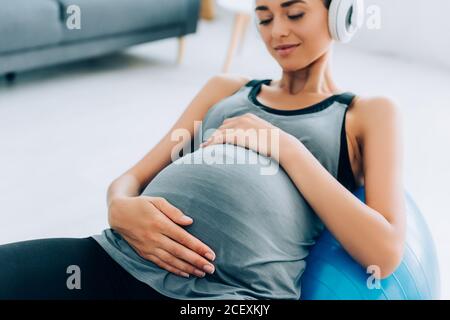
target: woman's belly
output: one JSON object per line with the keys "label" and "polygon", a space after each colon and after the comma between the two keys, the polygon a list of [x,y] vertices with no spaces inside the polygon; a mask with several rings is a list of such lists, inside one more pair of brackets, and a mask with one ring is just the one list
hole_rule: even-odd
{"label": "woman's belly", "polygon": [[[286,291],[298,275],[303,272],[304,260],[310,247],[324,226],[304,199],[283,169],[274,161],[242,147],[227,144],[223,145],[213,145],[184,156],[163,169],[143,191],[143,195],[163,197],[193,219],[193,223],[184,229],[212,248],[216,254],[215,266],[216,270],[213,276],[225,282],[230,281],[237,285],[249,285],[267,289],[266,278],[277,283],[268,286],[282,286]],[[220,158],[223,163],[217,163]]]}

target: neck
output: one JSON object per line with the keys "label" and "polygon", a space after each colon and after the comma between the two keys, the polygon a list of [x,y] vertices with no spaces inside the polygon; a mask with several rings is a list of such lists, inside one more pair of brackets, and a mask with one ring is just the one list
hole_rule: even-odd
{"label": "neck", "polygon": [[283,71],[282,79],[275,85],[285,93],[289,95],[306,94],[331,95],[336,93],[339,91],[332,78],[330,65],[331,49],[330,49],[312,63],[305,68],[293,71]]}

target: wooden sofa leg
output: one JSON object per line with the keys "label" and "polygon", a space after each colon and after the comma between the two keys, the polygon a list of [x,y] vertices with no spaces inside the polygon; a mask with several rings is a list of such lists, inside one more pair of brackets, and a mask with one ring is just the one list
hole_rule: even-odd
{"label": "wooden sofa leg", "polygon": [[182,37],[178,37],[178,49],[177,64],[181,64],[183,60],[184,56],[185,46],[185,38],[183,35]]}
{"label": "wooden sofa leg", "polygon": [[202,19],[209,20],[213,20],[215,17],[215,4],[214,0],[202,0],[201,3],[201,9],[200,16]]}

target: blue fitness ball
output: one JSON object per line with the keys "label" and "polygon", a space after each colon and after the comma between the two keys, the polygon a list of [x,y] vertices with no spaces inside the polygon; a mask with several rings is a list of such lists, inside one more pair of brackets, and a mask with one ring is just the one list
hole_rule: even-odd
{"label": "blue fitness ball", "polygon": [[[401,263],[392,275],[379,281],[379,285],[375,286],[367,279],[373,274],[366,272],[365,268],[354,260],[344,249],[327,229],[319,236],[306,261],[306,268],[302,278],[301,300],[426,300],[439,299],[440,291],[440,278],[436,251],[430,231],[423,216],[409,194],[405,190],[405,196],[407,212],[407,229],[404,255]],[[361,201],[365,202],[365,192],[364,187],[358,187],[354,193]]]}

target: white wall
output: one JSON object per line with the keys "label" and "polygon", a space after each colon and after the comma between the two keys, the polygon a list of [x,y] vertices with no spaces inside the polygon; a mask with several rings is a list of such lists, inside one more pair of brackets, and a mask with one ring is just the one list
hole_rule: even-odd
{"label": "white wall", "polygon": [[367,28],[367,24],[370,14],[366,13],[365,23],[363,28],[350,45],[356,47],[373,52],[377,52],[387,54],[397,55],[403,58],[411,58],[450,68],[450,0],[365,0],[366,11],[372,5],[377,5],[381,10],[381,28],[377,30],[371,30]]}

